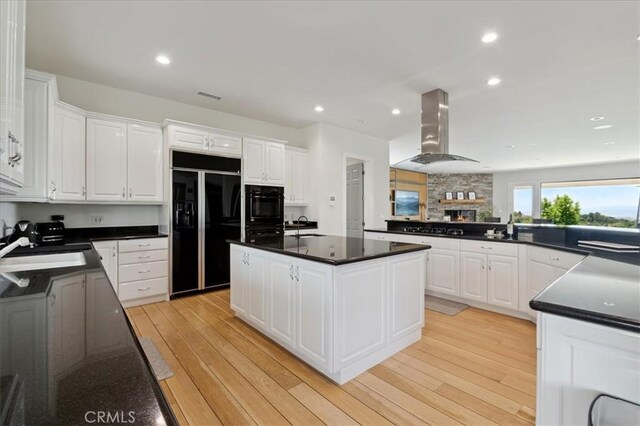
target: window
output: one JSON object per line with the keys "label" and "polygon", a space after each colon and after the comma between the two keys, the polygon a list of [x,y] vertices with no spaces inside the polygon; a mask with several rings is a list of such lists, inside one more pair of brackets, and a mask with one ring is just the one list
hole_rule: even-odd
{"label": "window", "polygon": [[512,211],[514,223],[533,223],[533,185],[514,185],[513,190],[513,207]]}
{"label": "window", "polygon": [[[633,228],[638,227],[638,218],[640,198],[640,178],[543,183],[541,184],[541,217],[553,220],[554,223],[612,227]],[[559,213],[554,207],[564,203],[564,213]]]}

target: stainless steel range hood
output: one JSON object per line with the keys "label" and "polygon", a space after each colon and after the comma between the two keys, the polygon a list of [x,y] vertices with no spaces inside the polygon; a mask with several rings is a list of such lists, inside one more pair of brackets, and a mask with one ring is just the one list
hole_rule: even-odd
{"label": "stainless steel range hood", "polygon": [[412,169],[418,169],[422,166],[437,162],[450,161],[467,161],[478,162],[475,160],[449,153],[449,145],[448,100],[448,94],[444,91],[440,89],[435,90],[422,94],[421,143],[421,153],[411,158],[395,164],[394,167]]}

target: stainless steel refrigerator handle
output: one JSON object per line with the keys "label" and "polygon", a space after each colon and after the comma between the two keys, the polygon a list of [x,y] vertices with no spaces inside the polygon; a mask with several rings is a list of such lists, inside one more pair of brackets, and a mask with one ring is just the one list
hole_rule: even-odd
{"label": "stainless steel refrigerator handle", "polygon": [[204,279],[205,281],[204,266],[205,245],[204,238],[204,224],[205,218],[204,209],[205,205],[204,198],[204,192],[205,184],[204,186],[205,172],[203,171],[198,171],[198,289],[204,289]]}

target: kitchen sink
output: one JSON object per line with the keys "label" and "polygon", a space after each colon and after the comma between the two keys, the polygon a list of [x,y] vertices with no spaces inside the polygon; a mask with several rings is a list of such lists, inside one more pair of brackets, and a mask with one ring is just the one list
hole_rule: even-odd
{"label": "kitchen sink", "polygon": [[24,256],[20,256],[0,259],[0,273],[37,270],[59,268],[66,267],[81,266],[86,264],[86,258],[82,252],[72,252],[68,253],[61,253],[41,255]]}

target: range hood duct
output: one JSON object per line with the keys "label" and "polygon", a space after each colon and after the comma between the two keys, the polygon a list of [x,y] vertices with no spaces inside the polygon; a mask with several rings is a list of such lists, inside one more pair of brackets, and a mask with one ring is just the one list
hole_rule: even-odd
{"label": "range hood duct", "polygon": [[449,153],[448,93],[440,89],[435,90],[422,94],[421,99],[422,108],[421,121],[421,153],[407,160],[399,162],[395,166],[413,169],[419,168],[419,165],[426,165],[437,162],[448,161],[465,161],[478,162],[475,160]]}

